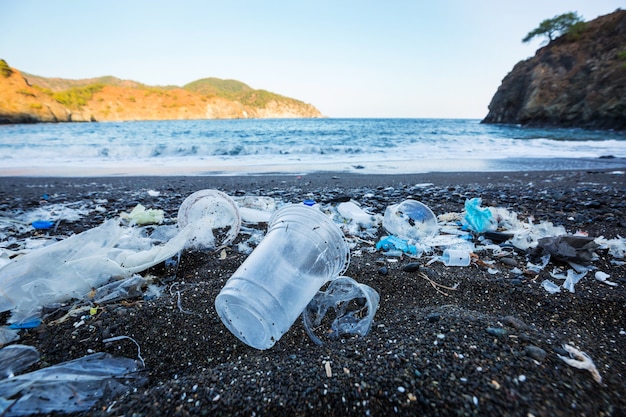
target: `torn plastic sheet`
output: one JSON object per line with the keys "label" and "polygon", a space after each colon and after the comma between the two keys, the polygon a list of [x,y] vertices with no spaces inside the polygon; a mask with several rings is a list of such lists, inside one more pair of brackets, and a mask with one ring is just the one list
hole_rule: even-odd
{"label": "torn plastic sheet", "polygon": [[592,237],[573,235],[559,235],[561,236],[546,237],[540,238],[537,243],[537,250],[544,253],[548,253],[553,257],[560,260],[574,262],[582,264],[589,264],[595,254],[594,250],[599,247]]}
{"label": "torn plastic sheet", "polygon": [[[89,410],[103,396],[121,392],[127,389],[126,383],[132,381],[140,385],[144,380],[141,375],[142,366],[135,360],[122,357],[117,357],[104,353],[95,353],[78,359],[47,367],[28,373],[10,377],[0,380],[0,415],[5,416],[23,416],[33,414],[45,414],[57,411],[66,413]],[[8,346],[0,351],[0,355],[18,355],[20,362],[31,365],[34,358],[32,350]],[[7,353],[3,353],[6,349],[10,349]]]}
{"label": "torn plastic sheet", "polygon": [[137,204],[130,213],[121,212],[120,218],[128,220],[131,224],[135,224],[141,226],[151,224],[161,224],[164,219],[164,214],[163,210],[159,209],[147,209],[141,204]]}
{"label": "torn plastic sheet", "polygon": [[559,292],[560,292],[560,286],[559,286],[555,284],[551,281],[546,279],[542,283],[543,288],[548,292],[552,294]]}
{"label": "torn plastic sheet", "polygon": [[[322,345],[324,341],[315,333],[321,331],[326,337],[337,338],[342,334],[366,336],[372,325],[374,316],[377,310],[380,297],[376,291],[365,284],[361,284],[349,277],[341,276],[332,281],[326,290],[318,292],[304,310],[302,316],[305,329],[310,338],[318,345]],[[334,317],[329,329],[327,321],[331,319],[324,320],[330,309],[334,310]]]}
{"label": "torn plastic sheet", "polygon": [[599,246],[600,249],[608,249],[610,255],[616,258],[622,259],[626,257],[626,238],[622,238],[620,235],[616,238],[612,239],[607,239],[603,237],[599,237],[594,240]]}
{"label": "torn plastic sheet", "polygon": [[125,279],[173,256],[183,249],[193,231],[192,227],[185,228],[163,245],[146,246],[146,240],[140,236],[141,229],[120,226],[119,221],[114,219],[108,221],[97,227],[16,258],[0,269],[0,312],[12,310],[11,323],[20,322],[33,317],[38,317],[43,306],[67,301],[72,298],[81,298],[93,288],[98,288],[114,279]]}
{"label": "torn plastic sheet", "polygon": [[243,197],[234,197],[233,199],[239,208],[242,222],[250,224],[268,223],[273,212],[276,211],[277,207],[276,201],[271,197],[263,196],[245,196]]}
{"label": "torn plastic sheet", "polygon": [[569,291],[573,293],[575,292],[574,287],[587,273],[587,270],[579,273],[572,269],[568,269],[566,274],[559,274],[554,272],[554,271],[549,274],[556,279],[563,279],[565,280],[562,286]]}

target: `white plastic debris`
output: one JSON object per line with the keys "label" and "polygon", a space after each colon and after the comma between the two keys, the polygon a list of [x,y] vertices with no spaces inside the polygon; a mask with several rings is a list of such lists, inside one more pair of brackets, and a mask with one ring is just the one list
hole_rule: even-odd
{"label": "white plastic debris", "polygon": [[72,298],[81,298],[93,288],[98,288],[114,279],[127,279],[133,275],[170,258],[183,249],[192,235],[193,229],[191,225],[183,229],[173,238],[161,245],[154,245],[150,240],[141,236],[141,230],[133,227],[122,227],[117,219],[111,219],[99,226],[74,236],[16,258],[0,269],[0,312],[12,310],[10,323],[20,323],[34,317],[38,317],[42,306],[66,301]]}
{"label": "white plastic debris", "polygon": [[551,272],[550,275],[554,278],[559,279],[563,279],[565,280],[562,286],[569,291],[573,293],[575,292],[574,287],[587,273],[589,271],[585,270],[579,273],[572,269],[568,269],[566,274]]}
{"label": "white plastic debris", "polygon": [[557,356],[569,365],[578,369],[588,370],[592,375],[595,381],[599,383],[603,382],[600,374],[592,360],[587,354],[568,344],[564,344],[563,348],[569,353],[570,357],[567,357],[560,355]]}
{"label": "white plastic debris", "polygon": [[179,227],[184,228],[189,225],[192,229],[192,237],[189,243],[189,247],[204,248],[214,248],[230,244],[238,235],[241,225],[241,218],[238,206],[227,194],[217,190],[208,189],[198,191],[192,194],[185,199],[179,208],[178,215],[178,221]]}
{"label": "white plastic debris", "polygon": [[611,276],[610,275],[606,273],[601,271],[597,271],[595,274],[595,278],[599,281],[611,286],[617,286],[618,284],[607,279]]}
{"label": "white plastic debris", "polygon": [[543,288],[551,294],[557,293],[560,292],[560,287],[549,280],[544,280],[542,283]]}
{"label": "white plastic debris", "polygon": [[266,223],[268,222],[272,214],[277,208],[276,202],[273,198],[265,196],[245,196],[243,197],[237,197],[233,198],[239,208],[242,222],[251,224]]}
{"label": "white plastic debris", "polygon": [[606,239],[603,237],[596,238],[595,242],[599,245],[600,249],[608,249],[610,255],[616,258],[622,259],[626,257],[626,238],[619,236],[617,238],[611,239]]}
{"label": "white plastic debris", "polygon": [[351,201],[346,202],[340,203],[337,207],[338,212],[343,218],[356,224],[363,229],[367,229],[376,226],[376,220],[374,216],[366,212],[359,206]]}

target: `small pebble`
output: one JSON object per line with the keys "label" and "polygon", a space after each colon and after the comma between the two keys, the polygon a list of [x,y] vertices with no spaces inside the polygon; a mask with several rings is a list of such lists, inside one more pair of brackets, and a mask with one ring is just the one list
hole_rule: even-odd
{"label": "small pebble", "polygon": [[429,322],[433,323],[439,321],[441,317],[441,313],[431,313],[426,317]]}
{"label": "small pebble", "polygon": [[388,275],[388,268],[385,266],[383,266],[378,269],[378,273],[385,276]]}
{"label": "small pebble", "polygon": [[486,329],[487,333],[488,333],[494,336],[501,337],[507,336],[508,335],[508,331],[506,329],[500,328],[489,327]]}
{"label": "small pebble", "polygon": [[507,257],[502,257],[504,258],[500,258],[500,262],[506,265],[516,267],[514,266],[518,266],[518,263],[516,259]]}
{"label": "small pebble", "polygon": [[403,266],[403,271],[408,272],[415,272],[419,270],[420,268],[420,264],[416,262],[412,262]]}
{"label": "small pebble", "polygon": [[540,362],[544,360],[547,356],[547,352],[544,350],[534,345],[527,345],[524,349],[525,353],[530,357]]}

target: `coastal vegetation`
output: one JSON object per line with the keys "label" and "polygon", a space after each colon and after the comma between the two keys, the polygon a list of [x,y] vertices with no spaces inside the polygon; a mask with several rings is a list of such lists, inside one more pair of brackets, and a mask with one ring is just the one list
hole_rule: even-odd
{"label": "coastal vegetation", "polygon": [[522,40],[523,43],[527,43],[539,36],[544,36],[548,38],[548,42],[550,42],[559,36],[567,34],[576,39],[585,30],[586,24],[581,17],[575,12],[567,12],[549,19],[543,20],[538,27],[529,32]]}
{"label": "coastal vegetation", "polygon": [[12,70],[4,59],[0,59],[0,74],[4,77],[6,78],[10,76],[13,72]]}

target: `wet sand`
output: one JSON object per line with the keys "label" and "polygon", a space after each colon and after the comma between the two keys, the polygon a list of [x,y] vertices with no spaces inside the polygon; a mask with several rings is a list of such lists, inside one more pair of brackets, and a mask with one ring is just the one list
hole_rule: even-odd
{"label": "wet sand", "polygon": [[[366,337],[330,339],[321,347],[310,341],[300,320],[269,350],[259,351],[240,342],[223,326],[214,309],[214,299],[227,280],[247,256],[230,247],[223,251],[184,251],[175,277],[160,297],[146,300],[140,297],[106,306],[83,325],[75,326],[80,317],[52,325],[52,317],[35,329],[22,331],[20,343],[37,347],[43,359],[34,369],[81,357],[94,350],[136,359],[138,349],[131,341],[104,343],[103,339],[125,335],[137,341],[146,364],[146,384],[102,399],[93,410],[76,415],[386,415],[506,415],[519,416],[620,415],[626,408],[626,352],[626,267],[602,249],[591,264],[610,275],[615,287],[596,281],[591,273],[576,284],[575,292],[548,293],[541,285],[553,268],[568,266],[555,260],[539,273],[513,274],[514,268],[525,269],[529,254],[516,249],[503,258],[484,251],[470,267],[446,267],[439,261],[427,266],[428,257],[390,259],[372,250],[372,242],[357,240],[346,275],[377,290],[381,301],[371,331]],[[309,198],[327,204],[350,198],[379,214],[389,205],[411,198],[427,204],[437,215],[462,211],[467,198],[482,197],[484,206],[503,207],[516,212],[520,218],[563,225],[569,233],[584,231],[593,237],[615,238],[626,235],[626,184],[624,170],[441,173],[398,175],[367,175],[339,173],[238,176],[60,178],[56,177],[5,177],[0,179],[0,210],[6,218],[26,210],[57,203],[79,203],[85,207],[104,207],[75,222],[60,222],[56,234],[67,235],[90,229],[140,203],[149,208],[163,208],[168,222],[174,222],[178,208],[186,196],[199,189],[216,188],[232,196],[261,195],[292,204]],[[596,381],[590,372],[569,366],[557,355],[566,356],[565,343],[590,355],[603,380]],[[165,281],[168,272],[161,265],[147,271]],[[419,271],[407,271],[407,263],[419,262]],[[159,196],[149,196],[148,190],[159,191]]]}

